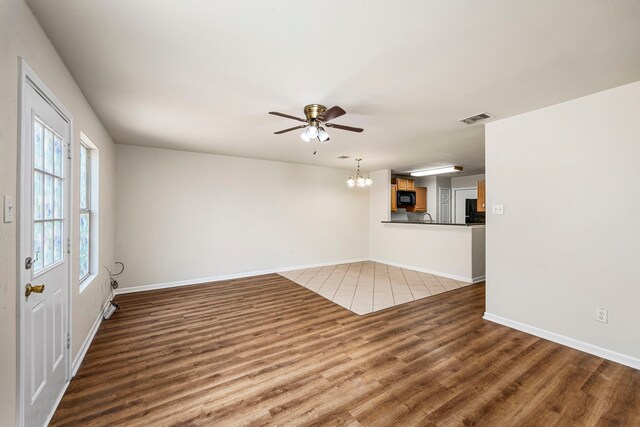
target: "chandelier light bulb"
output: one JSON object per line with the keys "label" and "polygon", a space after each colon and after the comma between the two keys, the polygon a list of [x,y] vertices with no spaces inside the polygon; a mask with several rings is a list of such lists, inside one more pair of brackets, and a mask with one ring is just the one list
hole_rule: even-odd
{"label": "chandelier light bulb", "polygon": [[356,159],[357,163],[357,171],[355,175],[355,179],[351,174],[346,184],[350,187],[357,187],[361,188],[370,186],[374,182],[369,176],[365,177],[360,171],[360,161],[363,159]]}

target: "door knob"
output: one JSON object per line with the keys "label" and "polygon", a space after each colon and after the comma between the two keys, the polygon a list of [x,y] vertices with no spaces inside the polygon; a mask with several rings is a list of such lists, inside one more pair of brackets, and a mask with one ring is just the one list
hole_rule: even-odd
{"label": "door knob", "polygon": [[31,285],[29,282],[25,287],[25,295],[26,297],[30,296],[31,293],[41,293],[45,290],[45,286],[44,284],[36,285]]}

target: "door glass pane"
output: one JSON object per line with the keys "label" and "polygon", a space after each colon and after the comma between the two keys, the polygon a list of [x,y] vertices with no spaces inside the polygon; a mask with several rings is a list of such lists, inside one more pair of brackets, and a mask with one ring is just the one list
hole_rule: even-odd
{"label": "door glass pane", "polygon": [[34,160],[34,167],[38,169],[43,169],[43,129],[42,124],[38,121],[34,119],[34,127],[33,132],[34,146],[33,150],[34,150],[33,156]]}
{"label": "door glass pane", "polygon": [[89,214],[84,212],[80,214],[80,278],[82,278],[89,273]]}
{"label": "door glass pane", "polygon": [[53,253],[54,243],[53,226],[53,222],[48,221],[44,223],[44,267],[48,267],[49,265],[53,264]]}
{"label": "door glass pane", "polygon": [[38,222],[39,223],[34,223],[33,241],[33,249],[34,269],[36,271],[40,271],[43,267],[43,253],[42,249],[43,243],[43,224]]}
{"label": "door glass pane", "polygon": [[62,140],[56,135],[54,138],[54,174],[61,177],[62,175]]}
{"label": "door glass pane", "polygon": [[33,201],[34,215],[34,219],[37,220],[43,219],[43,173],[36,171],[34,171],[34,186]]}
{"label": "door glass pane", "polygon": [[53,173],[53,134],[50,129],[44,127],[44,169],[46,172]]}
{"label": "door glass pane", "polygon": [[45,175],[44,180],[44,218],[49,219],[53,218],[53,177],[49,175]]}
{"label": "door glass pane", "polygon": [[63,218],[62,207],[62,179],[58,178],[54,178],[54,218],[59,219]]}
{"label": "door glass pane", "polygon": [[55,221],[54,226],[54,262],[60,261],[62,258],[62,221]]}
{"label": "door glass pane", "polygon": [[80,175],[79,179],[80,185],[80,208],[84,209],[88,208],[87,203],[87,189],[86,185],[87,177],[87,151],[85,147],[81,145],[80,150]]}

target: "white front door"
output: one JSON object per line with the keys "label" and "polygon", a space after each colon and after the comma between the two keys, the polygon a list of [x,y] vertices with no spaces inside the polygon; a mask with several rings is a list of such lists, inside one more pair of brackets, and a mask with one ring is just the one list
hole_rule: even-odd
{"label": "white front door", "polygon": [[439,187],[439,216],[438,221],[442,223],[450,223],[451,217],[451,188]]}
{"label": "white front door", "polygon": [[25,78],[26,86],[23,91],[23,105],[21,121],[20,230],[20,266],[23,270],[19,287],[21,326],[20,348],[22,420],[25,426],[42,426],[48,421],[63,390],[68,377],[68,358],[69,258],[68,249],[70,205],[69,200],[69,162],[67,153],[69,141],[69,122],[34,88],[33,83]]}

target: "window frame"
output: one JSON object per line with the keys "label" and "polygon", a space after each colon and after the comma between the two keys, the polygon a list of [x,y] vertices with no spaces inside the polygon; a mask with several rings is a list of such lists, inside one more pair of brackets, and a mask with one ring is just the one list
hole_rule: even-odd
{"label": "window frame", "polygon": [[[92,179],[91,156],[92,148],[87,145],[84,140],[81,140],[80,145],[80,160],[81,162],[83,149],[86,153],[85,164],[86,173],[85,180],[85,206],[83,207],[81,201],[79,204],[79,219],[84,215],[87,215],[88,221],[88,235],[87,262],[88,266],[86,274],[79,277],[79,280],[81,284],[88,278],[91,276],[91,259],[92,253],[91,249],[92,239],[92,206],[91,202],[92,198]],[[79,266],[82,265],[81,255],[79,252],[79,259],[78,257]],[[80,171],[79,178],[79,184],[81,184],[82,174]]]}

